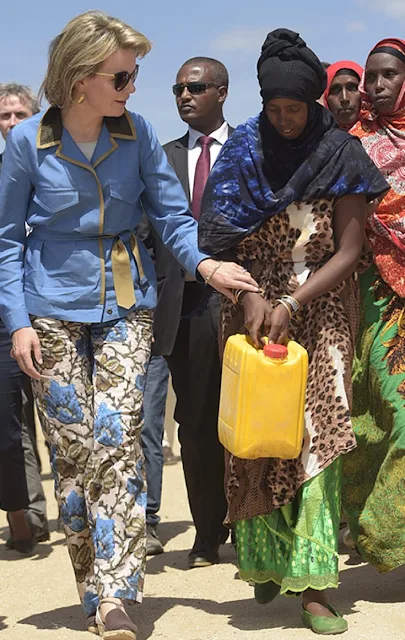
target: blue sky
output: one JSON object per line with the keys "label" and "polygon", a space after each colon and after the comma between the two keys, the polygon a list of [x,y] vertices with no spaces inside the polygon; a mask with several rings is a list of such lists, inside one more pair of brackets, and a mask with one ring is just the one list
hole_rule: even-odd
{"label": "blue sky", "polygon": [[0,11],[0,81],[15,81],[31,85],[36,91],[39,87],[45,70],[49,42],[73,16],[90,9],[101,9],[124,20],[147,35],[154,44],[152,52],[142,61],[136,94],[129,101],[129,108],[140,113],[150,120],[157,130],[162,143],[182,134],[186,128],[178,117],[171,89],[178,69],[187,58],[197,55],[206,55],[220,59],[229,68],[231,84],[225,112],[228,120],[235,125],[257,112],[260,108],[255,65],[262,42],[267,32],[278,27],[287,27],[298,31],[323,60],[334,61],[347,57],[363,64],[371,47],[381,38],[390,36],[405,37],[405,0],[244,0],[115,0],[97,0],[97,5],[83,0],[21,0],[15,6],[13,2],[3,2]]}

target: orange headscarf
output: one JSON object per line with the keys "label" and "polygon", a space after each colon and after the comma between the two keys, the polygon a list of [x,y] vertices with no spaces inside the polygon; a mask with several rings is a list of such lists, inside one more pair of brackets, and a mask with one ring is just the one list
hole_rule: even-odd
{"label": "orange headscarf", "polygon": [[343,69],[347,69],[354,72],[359,78],[361,81],[364,71],[364,69],[358,64],[352,61],[347,60],[343,60],[330,65],[326,70],[327,76],[327,85],[326,89],[324,93],[324,106],[329,108],[328,101],[330,90],[331,85],[337,73]]}

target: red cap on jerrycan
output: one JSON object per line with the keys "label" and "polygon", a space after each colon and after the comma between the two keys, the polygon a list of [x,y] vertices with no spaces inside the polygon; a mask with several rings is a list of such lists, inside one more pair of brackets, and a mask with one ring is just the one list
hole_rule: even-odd
{"label": "red cap on jerrycan", "polygon": [[288,356],[288,350],[286,346],[278,344],[269,344],[264,346],[263,351],[265,356],[274,359],[286,359]]}

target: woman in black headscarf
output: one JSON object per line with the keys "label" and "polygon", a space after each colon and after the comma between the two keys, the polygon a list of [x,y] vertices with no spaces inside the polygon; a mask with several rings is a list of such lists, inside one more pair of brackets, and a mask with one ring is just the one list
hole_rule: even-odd
{"label": "woman in black headscarf", "polygon": [[301,455],[296,460],[267,459],[243,460],[229,454],[227,469],[228,522],[235,528],[241,578],[255,583],[255,598],[264,605],[278,594],[303,595],[303,622],[317,633],[343,633],[348,623],[328,605],[325,589],[338,586],[338,535],[340,519],[340,456],[355,447],[349,411],[353,342],[344,301],[345,282],[352,276],[361,253],[368,202],[386,191],[388,186],[357,140],[340,130],[331,113],[316,102],[326,88],[326,75],[321,63],[297,33],[281,29],[268,34],[258,64],[258,74],[264,106],[261,114],[240,126],[224,146],[207,183],[199,229],[200,247],[216,254],[231,254],[255,275],[264,294],[237,294],[239,305],[224,300],[222,312],[222,338],[246,330],[258,348],[264,335],[277,344],[289,337],[298,340],[309,352],[309,372],[305,418],[305,436]]}

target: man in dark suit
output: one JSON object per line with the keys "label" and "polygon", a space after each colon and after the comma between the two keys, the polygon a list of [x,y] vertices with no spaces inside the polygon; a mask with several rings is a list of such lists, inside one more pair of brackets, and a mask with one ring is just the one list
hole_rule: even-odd
{"label": "man in dark suit", "polygon": [[[30,379],[20,371],[17,364],[10,357],[11,339],[1,319],[0,320],[0,421],[2,429],[0,440],[0,508],[9,509],[10,536],[7,542],[7,546],[23,553],[32,550],[35,543],[47,541],[50,537],[46,511],[46,502],[40,475],[40,462],[36,442],[34,411],[34,404]],[[14,83],[0,84],[0,133],[5,141],[8,134],[16,125],[39,111],[39,105],[36,97],[29,87]],[[15,505],[27,504],[25,511]],[[0,181],[1,179],[2,156],[0,153]]]}
{"label": "man in dark suit", "polygon": [[[219,561],[218,547],[228,538],[228,529],[222,525],[226,512],[226,501],[224,493],[224,451],[218,440],[217,429],[220,383],[220,363],[218,347],[219,295],[185,272],[157,238],[155,245],[159,300],[155,315],[155,336],[154,353],[166,357],[171,372],[173,386],[177,399],[175,418],[179,425],[179,438],[190,507],[196,529],[195,543],[189,555],[189,568],[211,565]],[[199,219],[202,193],[209,173],[223,145],[233,130],[224,119],[223,108],[228,92],[228,73],[223,64],[214,59],[200,57],[188,60],[179,70],[173,90],[181,119],[188,125],[188,132],[181,138],[167,143],[164,148],[189,200],[193,215]]]}

